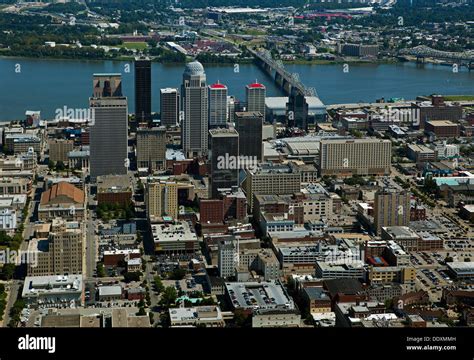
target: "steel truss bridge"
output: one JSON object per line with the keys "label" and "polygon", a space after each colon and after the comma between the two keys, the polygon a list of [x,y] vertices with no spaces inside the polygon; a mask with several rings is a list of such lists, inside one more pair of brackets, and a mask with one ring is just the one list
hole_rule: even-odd
{"label": "steel truss bridge", "polygon": [[271,55],[270,51],[266,50],[261,51],[257,51],[249,49],[257,61],[258,65],[270,76],[274,78],[275,83],[288,95],[291,96],[297,94],[312,97],[318,97],[316,89],[312,87],[306,87],[301,81],[298,73],[291,73],[285,69],[283,62],[280,60],[274,60]]}
{"label": "steel truss bridge", "polygon": [[451,61],[460,65],[465,65],[472,69],[474,66],[474,50],[467,51],[461,52],[452,52],[437,50],[424,45],[422,45],[409,49],[404,49],[399,52],[399,55],[405,55],[416,57],[419,62],[424,62],[424,58],[429,58],[447,60]]}

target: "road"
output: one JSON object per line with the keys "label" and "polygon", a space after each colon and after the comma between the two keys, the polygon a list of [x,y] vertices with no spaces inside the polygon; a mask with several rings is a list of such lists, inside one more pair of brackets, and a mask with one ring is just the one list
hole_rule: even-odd
{"label": "road", "polygon": [[155,292],[154,283],[154,278],[155,274],[152,274],[154,264],[151,260],[150,256],[145,255],[143,258],[147,260],[145,273],[144,275],[149,287],[150,301],[151,299],[150,311],[152,311],[154,315],[154,322],[159,321],[160,315],[158,304],[160,300],[160,296]]}
{"label": "road", "polygon": [[85,270],[86,278],[88,279],[92,278],[94,274],[94,270],[96,269],[97,257],[97,253],[98,253],[96,237],[95,232],[96,226],[96,222],[89,218],[86,222],[86,233],[85,256]]}
{"label": "road", "polygon": [[[94,270],[96,269],[98,249],[98,244],[96,240],[96,236],[97,222],[93,220],[92,215],[92,211],[88,209],[86,211],[86,220],[85,225],[86,227],[85,232],[86,236],[85,243],[85,268],[83,272],[85,273],[86,279],[92,279],[94,274]],[[86,189],[87,196],[90,197],[90,189],[89,184]],[[86,202],[90,204],[90,201]]]}
{"label": "road", "polygon": [[10,311],[13,305],[16,301],[18,296],[18,293],[24,281],[20,280],[13,280],[13,281],[9,283],[9,294],[7,304],[5,310],[3,322],[3,327],[8,327],[8,323],[10,322]]}
{"label": "road", "polygon": [[[33,187],[31,196],[30,197],[30,202],[27,215],[24,222],[23,240],[19,247],[20,251],[28,251],[28,240],[31,239],[34,234],[34,222],[37,218],[37,208],[40,199],[43,182],[38,182],[36,186]],[[11,308],[18,298],[18,292],[23,284],[26,273],[26,265],[22,264],[21,266],[16,267],[15,271],[14,278],[9,284],[10,289],[4,315],[3,327],[7,327],[11,317],[9,316]]]}

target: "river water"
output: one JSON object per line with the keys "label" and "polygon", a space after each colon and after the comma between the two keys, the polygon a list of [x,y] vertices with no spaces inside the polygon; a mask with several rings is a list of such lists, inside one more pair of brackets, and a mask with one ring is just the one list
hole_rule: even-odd
{"label": "river water", "polygon": [[[122,74],[124,95],[129,98],[129,112],[134,112],[133,64],[127,62],[109,61],[24,59],[0,58],[0,121],[22,119],[26,110],[40,110],[43,118],[53,118],[57,109],[61,109],[65,106],[72,109],[88,107],[88,98],[92,92],[92,74],[110,72]],[[300,78],[305,85],[315,88],[323,103],[327,104],[359,102],[372,102],[381,97],[387,99],[393,97],[412,99],[419,95],[427,95],[435,93],[454,95],[474,95],[474,72],[461,67],[455,74],[449,66],[426,64],[421,66],[413,63],[401,63],[399,64],[350,64],[346,73],[342,64],[330,65],[286,65],[289,71],[299,73]],[[245,92],[245,85],[256,80],[265,84],[267,88],[267,96],[284,96],[281,90],[276,87],[271,78],[253,64],[240,64],[237,73],[233,64],[227,65],[205,65],[208,84],[218,81],[227,85],[230,94],[244,100]],[[152,111],[159,111],[159,89],[165,87],[180,87],[184,66],[153,63],[152,72]]]}

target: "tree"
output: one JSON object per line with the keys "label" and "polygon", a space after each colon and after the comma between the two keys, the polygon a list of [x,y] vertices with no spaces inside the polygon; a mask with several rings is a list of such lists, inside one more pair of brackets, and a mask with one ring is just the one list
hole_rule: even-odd
{"label": "tree", "polygon": [[0,273],[0,278],[3,280],[8,280],[12,279],[13,276],[15,271],[15,265],[13,264],[9,263],[4,265],[3,266]]}
{"label": "tree", "polygon": [[160,302],[161,305],[167,308],[172,304],[176,302],[177,297],[177,293],[175,287],[166,287],[163,292]]}
{"label": "tree", "polygon": [[139,316],[141,316],[146,315],[146,311],[145,311],[144,307],[140,307],[139,310],[136,315]]}
{"label": "tree", "polygon": [[168,311],[166,311],[160,315],[160,323],[162,327],[166,328],[170,327],[171,322],[170,320],[170,316]]}
{"label": "tree", "polygon": [[163,292],[165,288],[163,284],[160,276],[155,276],[154,279],[155,289],[158,293],[162,293]]}
{"label": "tree", "polygon": [[65,164],[61,161],[58,161],[56,164],[56,170],[59,171],[64,171],[66,167],[65,168]]}
{"label": "tree", "polygon": [[140,281],[140,277],[142,276],[142,273],[138,271],[136,272],[127,272],[123,274],[124,277],[124,281],[128,283],[128,282],[135,281]]}
{"label": "tree", "polygon": [[170,277],[170,279],[175,280],[181,280],[185,277],[186,273],[187,272],[183,269],[179,268],[175,268],[172,273]]}
{"label": "tree", "polygon": [[105,271],[103,263],[99,262],[98,264],[97,262],[97,276],[100,277],[105,277]]}
{"label": "tree", "polygon": [[48,166],[49,170],[53,170],[55,167],[55,163],[51,160],[48,161]]}

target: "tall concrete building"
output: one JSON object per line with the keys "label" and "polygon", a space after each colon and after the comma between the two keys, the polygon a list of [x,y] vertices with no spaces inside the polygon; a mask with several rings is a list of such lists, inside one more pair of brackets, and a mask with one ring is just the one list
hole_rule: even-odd
{"label": "tall concrete building", "polygon": [[236,248],[232,240],[225,241],[227,240],[223,240],[218,243],[218,263],[219,275],[223,278],[227,278],[235,275],[235,269],[237,265],[236,260]]}
{"label": "tall concrete building", "polygon": [[266,87],[262,84],[257,82],[250,84],[246,86],[246,93],[247,111],[256,112],[260,112],[265,119],[265,107]]}
{"label": "tall concrete building", "polygon": [[226,86],[218,82],[209,86],[209,92],[208,96],[209,102],[209,128],[224,127],[226,126],[228,114],[227,103],[227,98],[228,90]]}
{"label": "tall concrete building", "polygon": [[29,251],[35,251],[37,258],[37,264],[28,264],[28,275],[33,276],[55,275],[74,274],[82,274],[83,266],[83,232],[79,226],[74,227],[70,225],[78,225],[77,223],[69,223],[60,218],[55,218],[52,223],[48,239],[33,239],[29,244]]}
{"label": "tall concrete building", "polygon": [[174,182],[165,181],[149,182],[146,187],[146,193],[145,197],[147,216],[152,222],[154,217],[169,216],[175,219],[178,217],[178,184]]}
{"label": "tall concrete building", "polygon": [[217,198],[219,193],[218,189],[228,188],[228,189],[239,185],[238,179],[239,175],[239,133],[234,129],[211,129],[209,132],[209,161],[210,165],[209,188],[209,194],[211,198]]}
{"label": "tall concrete building", "polygon": [[137,168],[148,168],[150,172],[163,169],[166,167],[166,128],[162,126],[163,127],[145,128],[137,129]]}
{"label": "tall concrete building", "polygon": [[408,226],[410,221],[410,198],[411,196],[410,191],[405,190],[396,184],[390,183],[386,180],[381,184],[382,188],[376,192],[374,203],[374,226],[377,234],[381,235],[382,227],[395,226]]}
{"label": "tall concrete building", "polygon": [[122,96],[121,85],[121,74],[94,74],[93,81],[93,96],[89,100],[93,120],[90,131],[90,172],[91,180],[95,181],[96,177],[102,175],[118,175],[127,173],[128,151],[128,113],[127,98]]}
{"label": "tall concrete building", "polygon": [[179,119],[180,105],[179,94],[178,89],[172,88],[161,88],[160,91],[160,113],[161,125],[166,126],[175,126],[179,124]]}
{"label": "tall concrete building", "polygon": [[360,175],[389,175],[391,166],[391,143],[389,140],[369,139],[322,139],[320,145],[320,172],[321,176],[328,175],[350,176],[355,174]]}
{"label": "tall concrete building", "polygon": [[253,111],[249,111],[245,112],[236,112],[234,117],[235,121],[235,127],[239,135],[239,155],[241,156],[250,157],[259,161],[263,161],[263,116],[261,112]]}
{"label": "tall concrete building", "polygon": [[200,156],[206,156],[208,149],[208,90],[206,84],[206,76],[202,64],[197,61],[194,61],[187,64],[183,76],[183,81],[181,94],[182,96],[182,106],[184,113],[184,120],[182,126],[182,147],[187,157]]}
{"label": "tall concrete building", "polygon": [[151,121],[151,62],[149,58],[144,57],[140,57],[135,59],[134,66],[135,64],[135,118],[137,122],[147,122],[147,123]]}
{"label": "tall concrete building", "polygon": [[68,162],[68,153],[72,151],[74,147],[74,143],[72,140],[60,139],[54,139],[48,141],[49,151],[49,160],[55,163],[59,161],[65,164]]}

